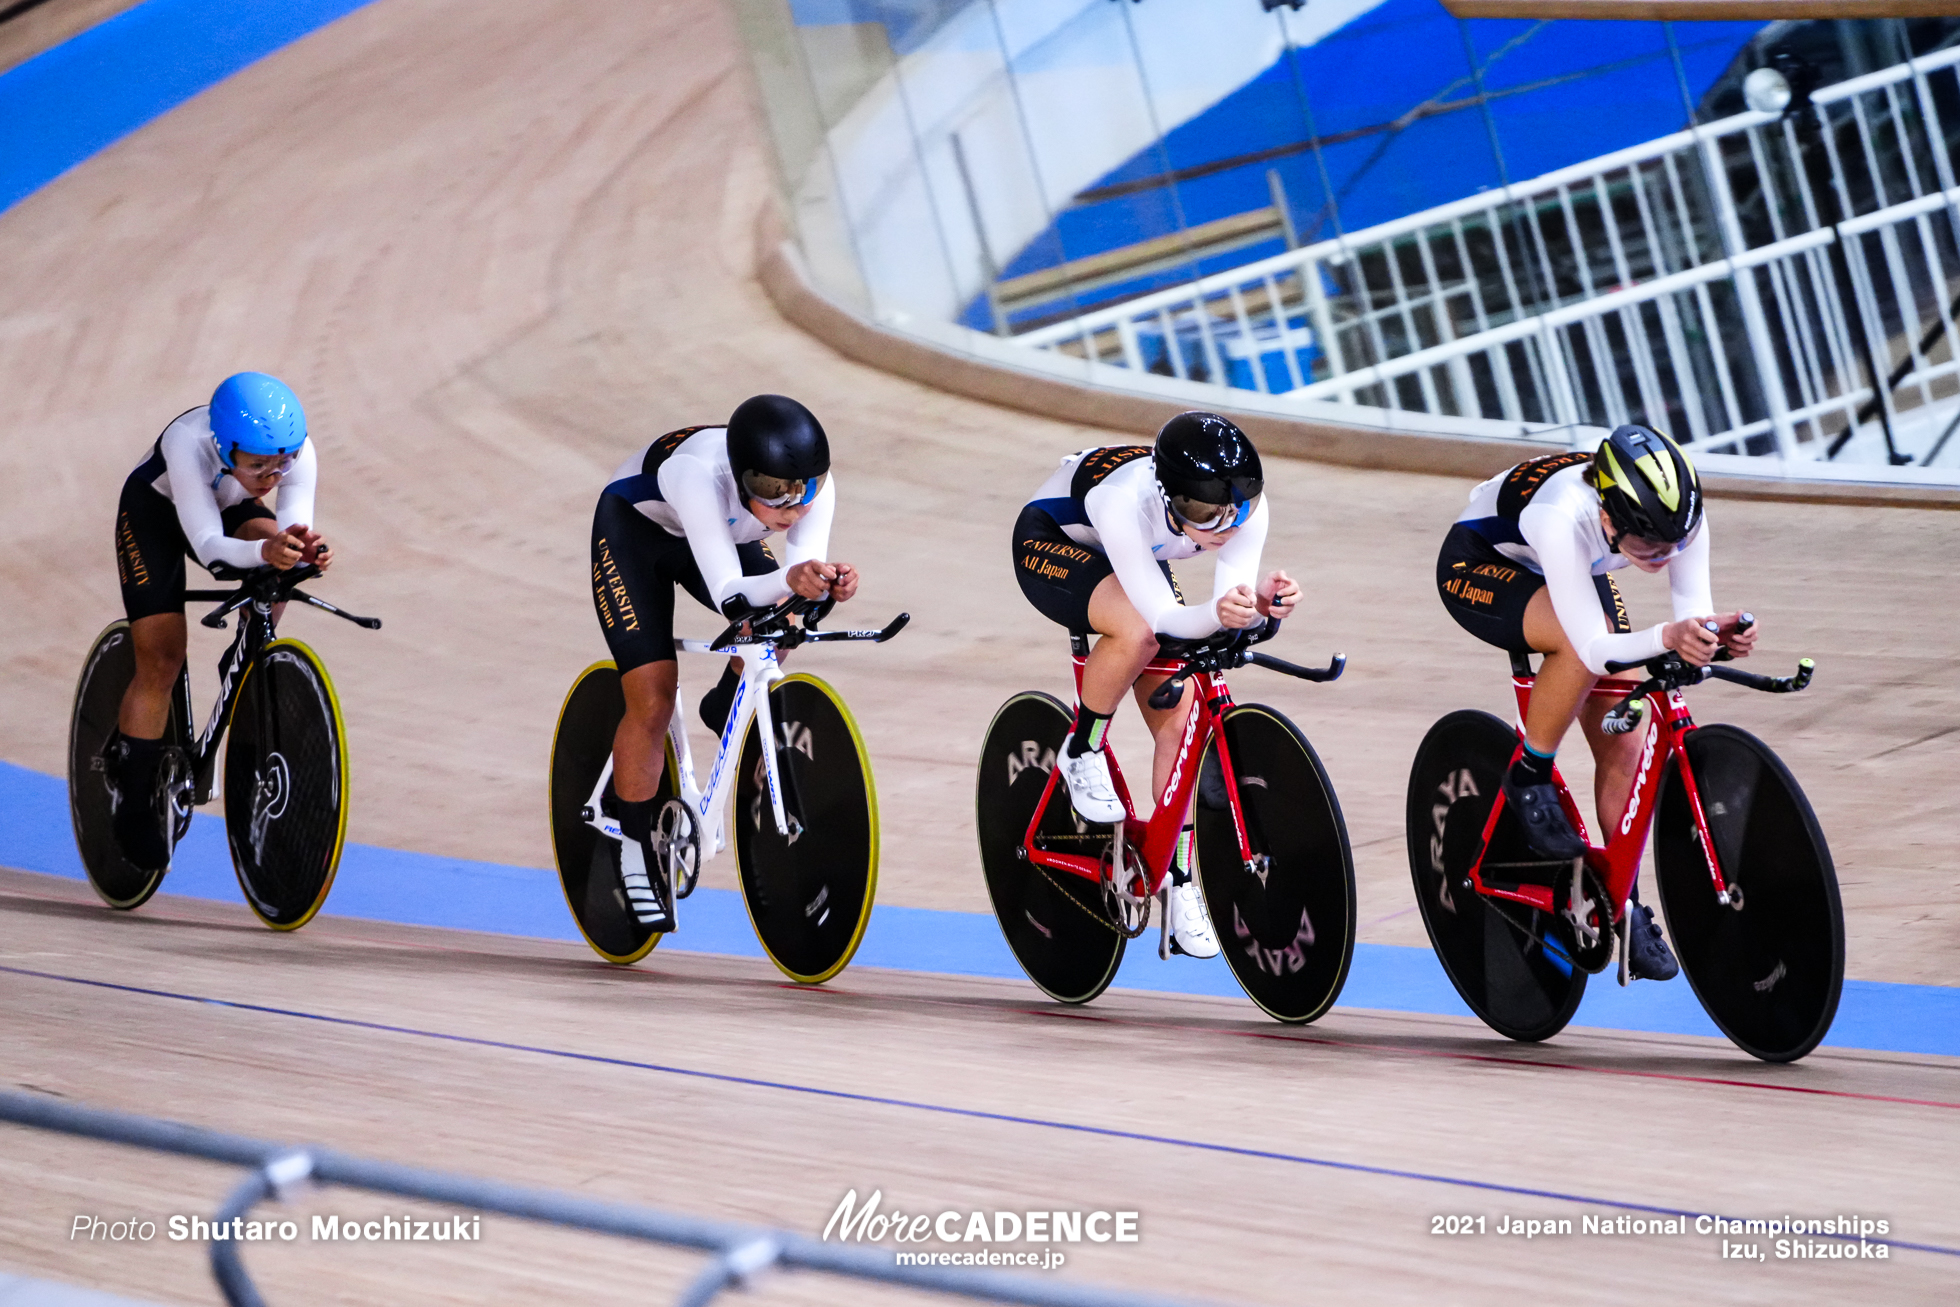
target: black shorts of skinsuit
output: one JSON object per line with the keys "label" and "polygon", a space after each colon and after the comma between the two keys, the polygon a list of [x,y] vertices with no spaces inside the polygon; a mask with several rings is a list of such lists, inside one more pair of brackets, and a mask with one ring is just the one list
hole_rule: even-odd
{"label": "black shorts of skinsuit", "polygon": [[[712,612],[717,611],[686,539],[671,534],[617,495],[602,493],[595,511],[591,539],[592,585],[595,606],[608,646],[621,674],[650,663],[675,660],[673,624],[676,583]],[[737,552],[745,576],[763,575],[776,570],[776,564],[764,541],[737,544]]]}
{"label": "black shorts of skinsuit", "polygon": [[[185,607],[186,575],[185,559],[193,555],[172,501],[153,488],[149,481],[161,471],[146,464],[125,481],[119,501],[115,534],[115,544],[120,586],[126,614],[130,621],[165,613],[182,613]],[[244,522],[258,518],[276,520],[274,513],[257,500],[247,500],[222,510],[221,518],[226,535],[235,535]]]}
{"label": "black shorts of skinsuit", "polygon": [[[1093,633],[1088,614],[1090,598],[1100,581],[1115,571],[1104,552],[1073,541],[1049,513],[1031,504],[1023,508],[1014,528],[1013,547],[1016,577],[1025,596],[1044,615],[1077,636]],[[1181,603],[1182,595],[1169,564],[1159,561],[1158,565]]]}
{"label": "black shorts of skinsuit", "polygon": [[[1447,534],[1437,562],[1437,582],[1443,603],[1460,626],[1484,642],[1514,653],[1531,652],[1523,630],[1525,610],[1533,595],[1546,584],[1544,576],[1507,558],[1469,526],[1457,522]],[[1592,577],[1609,628],[1618,634],[1631,631],[1626,605],[1611,574]]]}

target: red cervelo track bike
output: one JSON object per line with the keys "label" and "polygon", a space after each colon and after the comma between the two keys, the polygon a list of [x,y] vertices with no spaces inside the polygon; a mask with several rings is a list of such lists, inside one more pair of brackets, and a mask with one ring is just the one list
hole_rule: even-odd
{"label": "red cervelo track bike", "polygon": [[[1438,957],[1463,1000],[1491,1027],[1515,1040],[1543,1040],[1562,1029],[1579,1006],[1588,974],[1605,970],[1618,948],[1620,984],[1627,983],[1628,900],[1651,829],[1658,829],[1653,862],[1661,905],[1683,972],[1710,1017],[1740,1048],[1766,1061],[1793,1061],[1821,1042],[1835,1016],[1844,972],[1844,923],[1831,856],[1811,807],[1790,772],[1762,740],[1730,724],[1695,725],[1682,691],[1711,678],[1774,694],[1803,690],[1815,668],[1804,658],[1794,676],[1777,679],[1725,666],[1726,649],[1708,667],[1693,667],[1672,652],[1642,664],[1608,664],[1614,673],[1644,667],[1648,680],[1598,682],[1592,695],[1622,699],[1603,719],[1608,733],[1623,734],[1651,719],[1621,822],[1580,859],[1549,861],[1532,855],[1501,794],[1501,778],[1522,748],[1520,730],[1487,713],[1464,709],[1441,718],[1426,735],[1412,769],[1408,794],[1408,847],[1418,904]],[[1527,656],[1512,655],[1519,720],[1524,720],[1535,676]],[[1583,839],[1587,831],[1564,780],[1555,774],[1563,809]]]}
{"label": "red cervelo track bike", "polygon": [[[1062,701],[1036,690],[1016,694],[996,713],[983,746],[977,785],[978,838],[991,901],[1007,941],[1028,977],[1052,998],[1082,1004],[1101,994],[1117,973],[1127,942],[1146,930],[1152,901],[1166,896],[1170,863],[1195,791],[1195,874],[1232,973],[1257,1005],[1281,1022],[1310,1022],[1331,1007],[1349,972],[1355,928],[1355,884],[1349,840],[1333,788],[1311,745],[1293,723],[1270,706],[1234,704],[1223,673],[1250,663],[1309,681],[1332,682],[1345,668],[1340,654],[1324,669],[1305,668],[1250,650],[1274,636],[1280,624],[1272,622],[1197,642],[1165,640],[1143,675],[1168,677],[1150,696],[1153,709],[1174,708],[1189,681],[1197,693],[1170,776],[1148,822],[1138,818],[1113,750],[1108,765],[1127,818],[1110,826],[1085,822],[1075,813],[1054,761],[1074,718]],[[1089,645],[1076,635],[1071,645],[1078,694]],[[1169,957],[1168,913],[1161,910],[1160,957]]]}

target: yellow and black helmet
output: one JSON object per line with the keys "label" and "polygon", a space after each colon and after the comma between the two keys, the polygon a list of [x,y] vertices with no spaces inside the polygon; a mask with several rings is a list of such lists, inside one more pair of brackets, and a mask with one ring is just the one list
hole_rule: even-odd
{"label": "yellow and black helmet", "polygon": [[1673,544],[1687,538],[1700,523],[1703,511],[1702,493],[1697,472],[1686,455],[1668,436],[1648,427],[1629,424],[1614,429],[1594,453],[1589,480],[1599,492],[1604,509],[1619,533]]}

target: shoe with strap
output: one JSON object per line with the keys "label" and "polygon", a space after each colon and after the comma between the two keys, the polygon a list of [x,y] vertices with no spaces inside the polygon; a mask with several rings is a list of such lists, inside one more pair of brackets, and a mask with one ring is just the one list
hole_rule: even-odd
{"label": "shoe with strap", "polygon": [[1679,964],[1666,942],[1651,907],[1641,904],[1636,897],[1629,900],[1627,911],[1630,915],[1627,946],[1629,950],[1629,974],[1638,979],[1667,981],[1679,974]]}
{"label": "shoe with strap", "polygon": [[1088,750],[1071,756],[1066,741],[1056,757],[1075,811],[1085,821],[1102,824],[1112,824],[1125,820],[1125,810],[1114,790],[1106,756],[1101,750]]}
{"label": "shoe with strap", "polygon": [[1502,792],[1507,804],[1515,814],[1531,852],[1543,859],[1561,861],[1584,857],[1588,846],[1579,836],[1563,810],[1557,786],[1549,783],[1520,785],[1507,774],[1502,783]]}
{"label": "shoe with strap", "polygon": [[1170,919],[1173,951],[1197,958],[1210,958],[1219,954],[1219,946],[1201,893],[1195,881],[1188,880],[1182,883],[1173,883],[1168,890],[1166,908]]}

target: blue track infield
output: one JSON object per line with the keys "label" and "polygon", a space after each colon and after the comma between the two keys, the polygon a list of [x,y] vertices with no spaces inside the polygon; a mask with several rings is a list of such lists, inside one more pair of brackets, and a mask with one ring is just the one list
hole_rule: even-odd
{"label": "blue track infield", "polygon": [[[552,871],[439,857],[349,843],[324,915],[582,943]],[[853,965],[984,977],[1023,978],[991,915],[878,905]],[[1826,1046],[1960,1057],[1960,988],[1848,980]],[[77,879],[85,878],[72,836],[64,780],[0,762],[0,865]],[[1359,943],[1340,1006],[1454,1016],[1470,1015],[1428,949]],[[1684,980],[1619,988],[1603,976],[1590,985],[1574,1025],[1642,1032],[1720,1037]],[[702,888],[682,905],[682,930],[663,949],[753,957],[763,956],[736,892]],[[1236,997],[1242,993],[1222,960],[1156,959],[1154,932],[1133,945],[1114,984],[1131,990]],[[240,903],[220,817],[198,814],[165,885],[170,894]]]}

